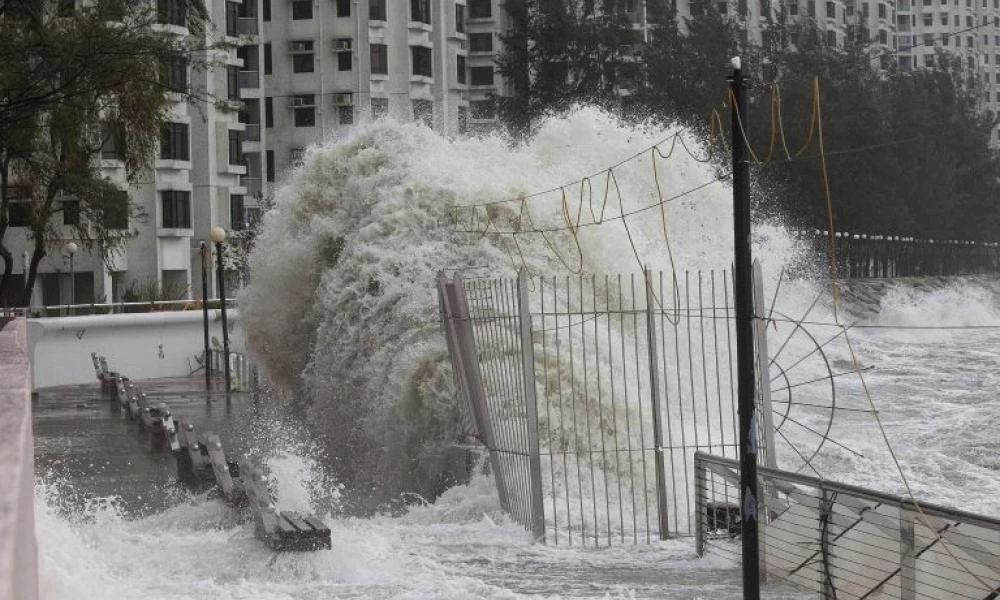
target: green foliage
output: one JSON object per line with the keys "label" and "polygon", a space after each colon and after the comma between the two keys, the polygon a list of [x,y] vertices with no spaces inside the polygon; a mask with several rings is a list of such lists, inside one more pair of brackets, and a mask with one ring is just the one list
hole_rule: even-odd
{"label": "green foliage", "polygon": [[[29,203],[29,236],[34,246],[22,296],[29,297],[41,259],[66,239],[63,212],[71,207],[78,215],[70,235],[86,250],[98,253],[109,265],[127,240],[135,235],[128,223],[145,217],[119,186],[101,176],[102,151],[112,146],[130,185],[140,182],[158,153],[160,132],[170,102],[161,73],[164,64],[181,61],[198,66],[206,46],[195,35],[181,35],[158,26],[155,3],[103,0],[65,15],[53,1],[0,0],[0,258],[3,264],[0,294],[13,268],[12,254],[3,241],[8,230],[7,209],[16,185]],[[204,32],[205,11],[200,1],[188,0],[188,31]],[[198,96],[190,90],[179,95]]]}
{"label": "green foliage", "polygon": [[[820,78],[823,136],[837,228],[849,231],[937,238],[1000,239],[1000,156],[988,147],[994,118],[978,109],[983,90],[957,57],[941,51],[935,58],[936,68],[903,72],[895,67],[895,55],[875,49],[865,29],[851,27],[838,45],[829,44],[823,32],[808,18],[793,24],[784,8],[779,9],[760,41],[752,40],[738,18],[718,13],[715,2],[691,3],[694,14],[678,19],[672,0],[646,0],[649,40],[642,48],[645,82],[628,100],[635,112],[687,124],[704,136],[711,130],[710,113],[719,113],[724,135],[729,136],[728,84],[729,58],[740,55],[751,83],[749,133],[752,146],[763,160],[775,139],[773,161],[756,168],[756,177],[769,192],[758,198],[758,209],[767,214],[780,213],[797,226],[826,229],[827,211],[815,129],[810,135],[813,108],[812,79]],[[610,108],[620,107],[615,88],[621,65],[595,49],[611,49],[628,42],[615,19],[600,19],[579,8],[590,3],[554,0],[522,0],[506,3],[515,10],[509,47],[500,56],[501,71],[513,81],[511,97],[501,99],[500,117],[517,135],[529,133],[528,123],[547,111],[561,112],[574,102],[591,102]],[[779,137],[772,137],[772,88],[762,82],[780,81],[780,109],[788,148],[792,154],[810,142],[800,158],[788,161]],[[720,168],[729,158],[719,152]]]}

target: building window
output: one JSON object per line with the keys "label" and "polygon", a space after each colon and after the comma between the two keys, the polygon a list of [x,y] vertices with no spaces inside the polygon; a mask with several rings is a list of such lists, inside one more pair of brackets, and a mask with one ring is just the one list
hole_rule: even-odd
{"label": "building window", "polygon": [[826,14],[827,18],[836,19],[836,6],[834,2],[828,1],[826,4]]}
{"label": "building window", "polygon": [[240,194],[232,194],[230,197],[230,210],[231,208],[230,223],[231,229],[237,231],[242,230],[246,228],[246,224],[244,206],[244,196]]}
{"label": "building window", "polygon": [[412,74],[429,77],[433,77],[432,64],[432,53],[431,48],[420,46],[411,46],[411,50]]}
{"label": "building window", "polygon": [[462,55],[457,55],[457,84],[466,84],[466,57]]}
{"label": "building window", "polygon": [[242,150],[243,132],[236,130],[228,130],[228,159],[230,165],[239,166],[244,164]]}
{"label": "building window", "polygon": [[129,211],[129,201],[127,192],[123,191],[119,191],[114,194],[104,202],[101,208],[100,215],[101,224],[107,229],[114,229],[123,230],[128,229]]}
{"label": "building window", "polygon": [[239,83],[239,75],[240,67],[234,66],[226,66],[227,78],[227,98],[230,100],[240,100]]}
{"label": "building window", "polygon": [[171,190],[161,192],[162,216],[162,228],[176,228],[187,229],[191,228],[190,192]]}
{"label": "building window", "polygon": [[271,19],[271,4],[270,0],[262,0],[262,20],[268,23]]}
{"label": "building window", "polygon": [[161,147],[160,158],[164,159],[181,160],[189,160],[189,150],[188,125],[183,123],[166,123],[161,130]]}
{"label": "building window", "polygon": [[274,150],[267,150],[265,159],[266,165],[266,180],[269,182],[275,182],[275,165]]}
{"label": "building window", "polygon": [[161,80],[168,91],[179,92],[186,92],[188,86],[187,71],[187,62],[181,58],[174,60],[163,60],[161,63]]}
{"label": "building window", "polygon": [[458,33],[465,33],[465,6],[460,4],[455,4],[455,31]]}
{"label": "building window", "polygon": [[836,31],[826,31],[826,39],[827,45],[832,46],[837,46],[837,35]]}
{"label": "building window", "polygon": [[371,74],[387,74],[388,72],[387,57],[388,59],[387,46],[384,44],[370,44],[370,52]]}
{"label": "building window", "polygon": [[479,120],[491,120],[495,118],[495,105],[494,100],[489,100],[470,101],[470,108],[471,118]]}
{"label": "building window", "polygon": [[338,71],[351,71],[353,67],[353,53],[349,50],[344,51],[338,51],[337,54]]}
{"label": "building window", "polygon": [[493,85],[494,81],[494,70],[492,66],[488,66],[484,67],[472,67],[470,70],[470,83],[474,86],[484,86]]}
{"label": "building window", "polygon": [[413,114],[414,120],[429,127],[433,127],[433,100],[412,100]]}
{"label": "building window", "polygon": [[369,5],[370,12],[369,15],[369,20],[386,21],[386,0],[370,0]]}
{"label": "building window", "polygon": [[316,122],[315,105],[315,95],[310,94],[308,95],[297,95],[292,97],[293,114],[295,127],[314,127]]}
{"label": "building window", "polygon": [[869,4],[866,2],[862,4],[862,13],[863,17],[867,19],[870,15],[870,8]]}
{"label": "building window", "polygon": [[62,203],[62,217],[63,225],[72,226],[80,225],[80,208],[79,201],[73,200],[64,200]]}
{"label": "building window", "polygon": [[492,52],[493,48],[493,33],[471,33],[469,36],[469,47],[471,52]]}
{"label": "building window", "polygon": [[816,15],[816,11],[815,0],[808,0],[807,4],[808,14],[809,16],[814,18]]}
{"label": "building window", "polygon": [[340,125],[352,125],[354,122],[354,111],[353,106],[338,106],[338,120]]}
{"label": "building window", "polygon": [[887,16],[887,9],[886,4],[882,3],[878,3],[878,17],[884,20]]}
{"label": "building window", "polygon": [[888,36],[887,31],[883,30],[879,30],[879,43],[884,45],[888,43]]}
{"label": "building window", "polygon": [[157,22],[163,24],[169,24],[186,27],[186,11],[187,5],[186,0],[157,0]]}
{"label": "building window", "polygon": [[372,119],[378,119],[383,118],[388,115],[389,102],[389,98],[372,97],[371,101]]}
{"label": "building window", "polygon": [[225,2],[226,35],[232,37],[239,37],[238,24],[238,20],[241,4],[234,2]]}
{"label": "building window", "polygon": [[431,17],[431,9],[430,0],[411,0],[411,21],[428,24],[432,24]]}
{"label": "building window", "polygon": [[7,206],[8,212],[8,225],[11,227],[31,227],[32,215],[31,204],[27,202],[15,202],[9,201]]}
{"label": "building window", "polygon": [[351,4],[352,0],[336,0],[336,16],[340,18],[346,18],[351,16]]}
{"label": "building window", "polygon": [[966,44],[967,48],[973,48],[974,46],[974,37],[969,35],[966,39]]}
{"label": "building window", "polygon": [[307,20],[313,18],[313,5],[312,0],[294,0],[291,2],[292,10],[292,20]]}
{"label": "building window", "polygon": [[289,150],[289,159],[291,164],[296,166],[301,165],[304,160],[305,149],[296,147]]}
{"label": "building window", "polygon": [[272,74],[272,48],[271,43],[264,43],[264,74],[268,75]]}
{"label": "building window", "polygon": [[293,73],[310,73],[314,71],[314,64],[313,41],[307,40],[305,41],[295,41],[290,43],[290,51],[292,55],[293,69]]}
{"label": "building window", "polygon": [[273,128],[274,124],[273,113],[273,97],[265,97],[265,128]]}
{"label": "building window", "polygon": [[468,0],[469,18],[473,19],[488,18],[492,17],[492,11],[491,0]]}
{"label": "building window", "polygon": [[797,0],[790,1],[787,6],[788,14],[792,16],[797,16],[799,11],[798,10],[798,4]]}
{"label": "building window", "polygon": [[933,14],[931,13],[926,13],[924,14],[923,15],[923,25],[929,27],[933,25]]}

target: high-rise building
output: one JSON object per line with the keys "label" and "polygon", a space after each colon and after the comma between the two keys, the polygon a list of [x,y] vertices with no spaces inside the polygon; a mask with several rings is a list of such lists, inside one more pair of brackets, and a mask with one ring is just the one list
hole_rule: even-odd
{"label": "high-rise building", "polygon": [[472,16],[464,1],[446,0],[261,0],[265,128],[268,133],[264,167],[269,182],[299,160],[307,146],[323,141],[361,120],[388,116],[400,121],[419,120],[445,134],[454,135],[467,131],[470,85],[494,81],[491,73],[472,68],[474,82],[469,82],[467,24],[486,20],[483,15]]}

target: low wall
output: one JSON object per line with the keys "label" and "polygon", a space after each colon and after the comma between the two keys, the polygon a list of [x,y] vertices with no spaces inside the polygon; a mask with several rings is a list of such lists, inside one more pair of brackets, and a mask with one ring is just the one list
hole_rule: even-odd
{"label": "low wall", "polygon": [[34,530],[33,489],[33,443],[31,423],[31,368],[27,352],[26,322],[18,318],[0,329],[0,427],[0,600],[36,600],[38,592],[37,547]]}
{"label": "low wall", "polygon": [[[134,379],[144,379],[190,375],[199,365],[198,360],[204,349],[202,311],[166,311],[168,312],[99,315],[31,319],[28,323],[28,336],[34,376],[33,389],[55,386],[96,382],[91,356],[92,352],[106,356],[110,368]],[[236,309],[227,310],[230,337],[230,351],[244,351],[244,338]],[[213,347],[221,348],[222,338],[221,311],[213,310],[209,312],[210,337]]]}

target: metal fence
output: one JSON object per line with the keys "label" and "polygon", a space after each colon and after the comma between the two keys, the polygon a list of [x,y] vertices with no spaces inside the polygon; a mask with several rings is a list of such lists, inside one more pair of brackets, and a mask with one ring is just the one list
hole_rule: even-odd
{"label": "metal fence", "polygon": [[[948,276],[978,274],[994,274],[1000,271],[1000,242],[986,242],[966,240],[940,240],[888,235],[874,235],[843,232],[835,232],[837,255],[836,265],[838,278],[883,278],[921,276]],[[815,230],[794,231],[796,236],[810,245],[815,256],[828,257],[829,251],[828,232]]]}
{"label": "metal fence", "polygon": [[[0,315],[13,317],[34,318],[133,313],[166,312],[196,310],[202,310],[202,300],[186,299],[184,300],[173,300],[103,303],[52,305],[29,307],[0,307]],[[218,309],[220,305],[219,299],[210,299],[208,303],[210,309]],[[237,302],[235,298],[228,298],[226,302],[227,307],[237,307]]]}
{"label": "metal fence", "polygon": [[[759,470],[761,534],[761,575],[816,592],[820,597],[837,599],[888,598],[910,600],[922,598],[945,599],[993,599],[1000,596],[1000,520],[925,503],[914,504],[913,500],[762,466]],[[700,556],[707,551],[739,560],[739,464],[736,460],[700,453],[695,455],[696,491],[697,548]]]}
{"label": "metal fence", "polygon": [[[517,279],[469,280],[439,278],[442,313],[457,382],[469,422],[488,449],[502,507],[545,543],[601,545],[643,543],[676,535],[694,535],[694,452],[701,450],[737,457],[736,381],[731,278],[726,271],[688,272],[675,279],[664,273],[601,277],[529,278],[523,271]],[[766,440],[761,456],[773,461],[769,395],[762,392],[761,439]],[[766,341],[760,339],[759,350],[766,366]]]}

